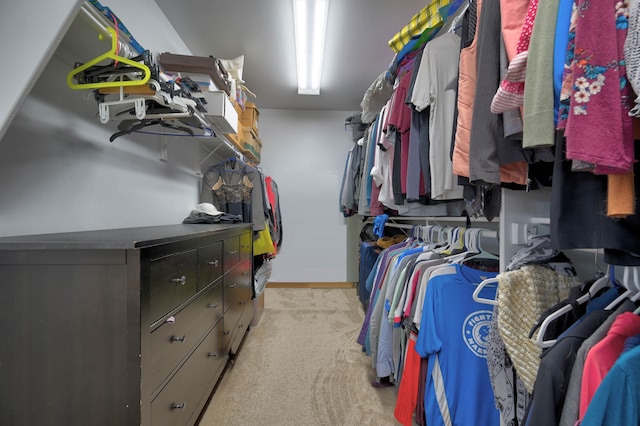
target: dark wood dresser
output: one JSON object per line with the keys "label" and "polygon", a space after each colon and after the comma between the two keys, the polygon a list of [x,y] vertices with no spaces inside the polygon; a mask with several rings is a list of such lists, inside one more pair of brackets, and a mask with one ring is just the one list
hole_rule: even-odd
{"label": "dark wood dresser", "polygon": [[235,353],[252,320],[252,233],[250,225],[173,225],[0,238],[0,321],[3,331],[0,346],[0,425],[103,425],[107,426],[136,425],[190,425],[195,423],[231,355]]}

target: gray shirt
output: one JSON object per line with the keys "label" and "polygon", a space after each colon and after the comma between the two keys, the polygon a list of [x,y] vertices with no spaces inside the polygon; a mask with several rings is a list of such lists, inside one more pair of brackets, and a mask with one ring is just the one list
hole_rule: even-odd
{"label": "gray shirt", "polygon": [[635,309],[634,303],[627,299],[612,313],[592,335],[583,342],[577,352],[568,385],[565,400],[560,419],[559,426],[574,426],[579,416],[580,395],[583,370],[588,351],[604,338],[618,315],[625,312],[629,312]]}

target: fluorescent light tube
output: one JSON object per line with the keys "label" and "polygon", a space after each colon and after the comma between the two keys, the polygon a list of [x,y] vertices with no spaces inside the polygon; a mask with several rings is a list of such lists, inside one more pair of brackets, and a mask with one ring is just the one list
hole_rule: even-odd
{"label": "fluorescent light tube", "polygon": [[294,23],[298,86],[298,94],[319,95],[324,53],[324,46],[328,12],[328,0],[293,0]]}

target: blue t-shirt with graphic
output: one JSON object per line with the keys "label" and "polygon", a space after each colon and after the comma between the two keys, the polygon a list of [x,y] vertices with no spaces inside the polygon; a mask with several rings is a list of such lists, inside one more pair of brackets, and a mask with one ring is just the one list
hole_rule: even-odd
{"label": "blue t-shirt with graphic", "polygon": [[[477,285],[485,279],[496,277],[496,273],[480,271],[457,263],[455,274],[435,276],[428,281],[425,297],[420,330],[416,344],[416,351],[424,358],[428,357],[430,373],[427,377],[424,401],[426,423],[430,426],[450,424],[475,426],[480,425],[487,426],[500,425],[499,412],[496,408],[486,360],[489,333],[493,311],[492,306],[474,301],[472,295]],[[486,286],[480,293],[483,298],[495,299],[496,291],[495,283]]]}

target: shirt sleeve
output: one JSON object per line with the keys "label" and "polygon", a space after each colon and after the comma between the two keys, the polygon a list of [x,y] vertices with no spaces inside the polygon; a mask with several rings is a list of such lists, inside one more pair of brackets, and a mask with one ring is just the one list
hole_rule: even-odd
{"label": "shirt sleeve", "polygon": [[252,213],[253,231],[259,231],[265,229],[265,221],[267,220],[264,209],[264,202],[263,183],[260,175],[257,171],[253,170],[248,175],[253,185],[252,194],[252,203],[251,207]]}
{"label": "shirt sleeve", "polygon": [[416,345],[416,350],[422,358],[427,358],[429,354],[438,352],[442,346],[442,341],[438,334],[436,316],[436,310],[438,306],[438,301],[439,287],[440,280],[434,278],[429,280],[426,290],[423,306],[420,328]]}
{"label": "shirt sleeve", "polygon": [[430,89],[429,68],[429,56],[430,58],[428,44],[424,49],[420,64],[419,66],[413,91],[411,95],[411,102],[415,107],[416,111],[420,112],[429,106],[431,94],[430,96],[431,87]]}

